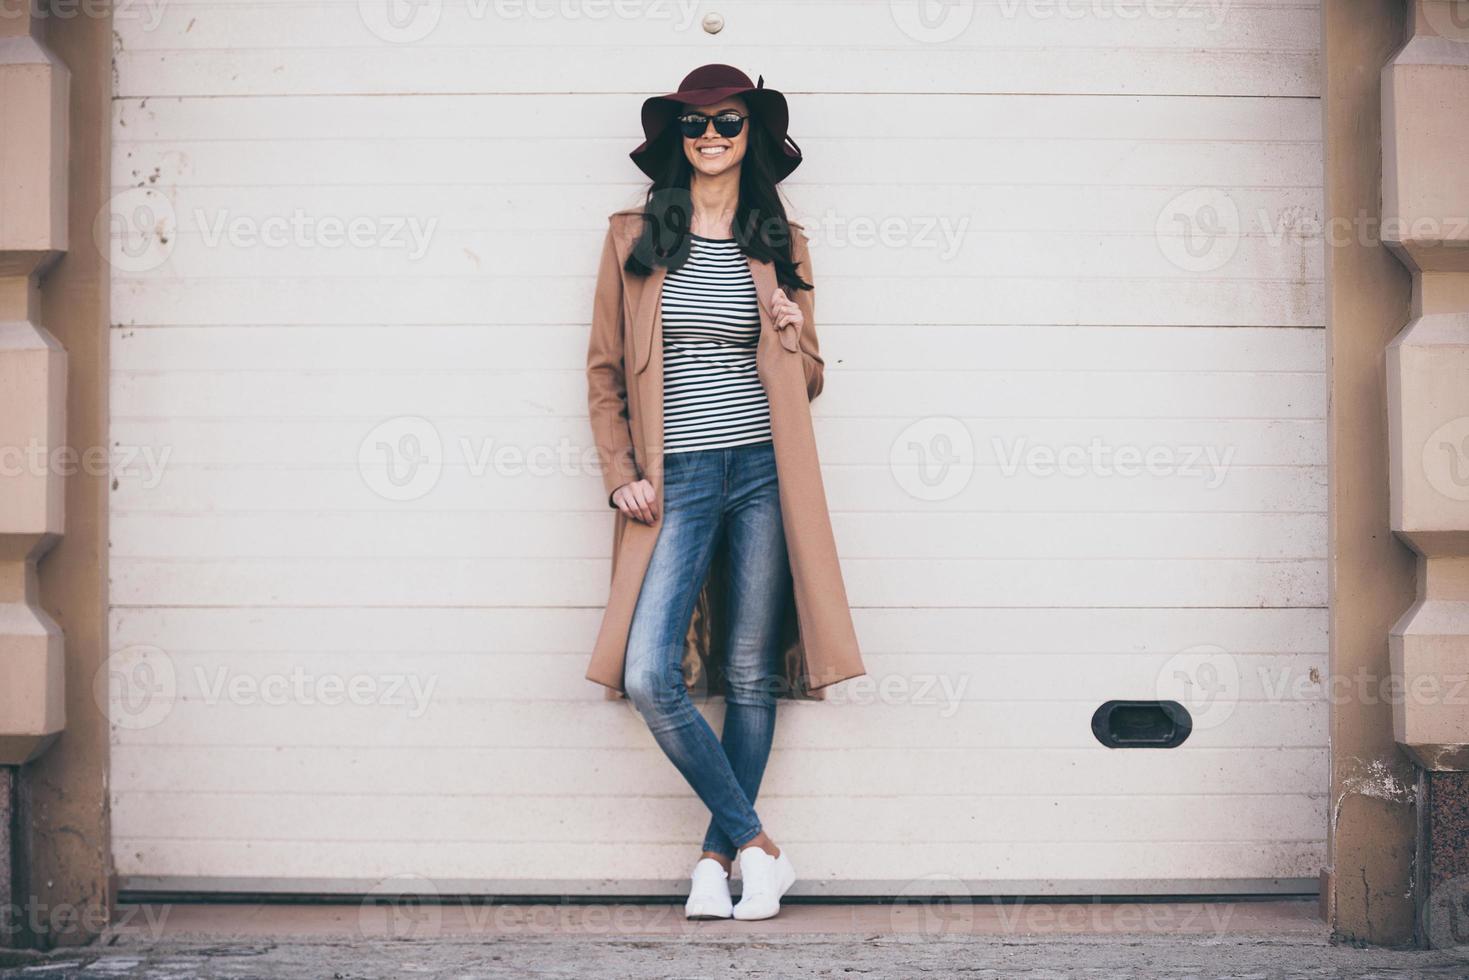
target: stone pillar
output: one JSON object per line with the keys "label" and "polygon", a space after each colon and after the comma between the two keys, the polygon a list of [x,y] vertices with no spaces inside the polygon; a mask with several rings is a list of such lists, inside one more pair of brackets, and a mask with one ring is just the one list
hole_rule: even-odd
{"label": "stone pillar", "polygon": [[23,765],[39,757],[65,727],[63,632],[40,605],[37,563],[64,533],[64,478],[52,460],[66,442],[66,354],[41,324],[38,279],[68,247],[68,128],[69,72],[41,43],[41,25],[28,4],[6,3],[0,7],[0,115],[6,126],[0,141],[0,789],[0,840],[6,851],[0,858],[0,946],[26,939],[17,911],[30,904],[24,878],[24,826],[19,814]]}
{"label": "stone pillar", "polygon": [[1469,815],[1463,806],[1469,786],[1469,0],[1411,0],[1411,37],[1382,75],[1384,241],[1413,275],[1412,320],[1389,346],[1386,359],[1392,529],[1417,555],[1417,601],[1390,630],[1389,645],[1394,678],[1393,728],[1396,741],[1420,769],[1418,842],[1414,889],[1420,943],[1469,949],[1469,936],[1457,924],[1469,910]]}
{"label": "stone pillar", "polygon": [[1328,0],[1322,4],[1324,180],[1327,235],[1323,255],[1327,294],[1328,456],[1329,667],[1334,691],[1371,690],[1375,696],[1334,696],[1330,703],[1331,802],[1327,817],[1328,863],[1321,882],[1324,913],[1336,940],[1353,943],[1402,944],[1414,940],[1412,872],[1416,814],[1413,765],[1393,740],[1391,704],[1374,693],[1391,675],[1387,632],[1414,599],[1414,554],[1390,529],[1384,348],[1410,319],[1411,275],[1382,245],[1378,233],[1382,186],[1381,71],[1407,39],[1405,0]]}
{"label": "stone pillar", "polygon": [[63,481],[50,459],[65,437],[65,353],[39,323],[39,292],[34,281],[67,247],[67,126],[68,72],[33,35],[34,19],[24,11],[0,18],[0,113],[7,130],[0,144],[0,670],[0,765],[17,766],[35,758],[62,730],[64,719],[60,690],[62,643],[60,631],[38,605],[35,564],[63,531]]}
{"label": "stone pillar", "polygon": [[[87,944],[106,926],[114,902],[108,776],[110,737],[105,695],[108,642],[108,523],[111,488],[110,446],[108,413],[110,294],[109,249],[97,237],[111,211],[111,135],[113,102],[114,10],[109,3],[44,2],[44,48],[69,71],[65,177],[68,250],[39,278],[40,315],[33,317],[66,351],[64,496],[65,532],[37,566],[40,606],[64,631],[66,729],[50,748],[23,768],[20,786],[25,893],[34,910],[28,917],[32,944],[44,946]],[[117,16],[140,17],[138,6],[118,7]]]}

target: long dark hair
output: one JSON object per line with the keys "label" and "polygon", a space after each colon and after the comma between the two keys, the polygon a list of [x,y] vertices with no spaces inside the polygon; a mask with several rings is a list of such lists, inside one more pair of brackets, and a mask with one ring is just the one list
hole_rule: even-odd
{"label": "long dark hair", "polygon": [[[741,162],[739,197],[731,232],[744,255],[773,263],[779,284],[795,289],[813,289],[813,285],[802,278],[792,258],[792,231],[777,190],[771,160],[777,147],[773,138],[752,113],[747,125],[748,137],[746,152]],[[677,125],[670,124],[650,149],[650,157],[663,162],[648,189],[643,212],[643,229],[625,263],[625,271],[642,277],[651,274],[654,265],[662,265],[676,271],[688,259],[691,243],[692,204],[690,188],[693,168],[683,152],[682,135]]]}

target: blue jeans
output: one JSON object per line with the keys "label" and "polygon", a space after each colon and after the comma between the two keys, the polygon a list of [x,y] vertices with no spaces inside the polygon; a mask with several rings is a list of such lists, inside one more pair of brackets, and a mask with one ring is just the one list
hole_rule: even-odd
{"label": "blue jeans", "polygon": [[[629,631],[624,672],[624,691],[646,722],[659,745],[713,815],[702,848],[731,857],[763,830],[753,805],[768,760],[774,732],[780,651],[778,647],[782,601],[790,590],[790,574],[781,515],[773,444],[769,442],[664,455],[664,502],[659,534],[644,578]],[[726,535],[728,551],[725,717],[722,738],[718,737],[693,703],[683,679],[682,664],[687,628],[720,535]]]}

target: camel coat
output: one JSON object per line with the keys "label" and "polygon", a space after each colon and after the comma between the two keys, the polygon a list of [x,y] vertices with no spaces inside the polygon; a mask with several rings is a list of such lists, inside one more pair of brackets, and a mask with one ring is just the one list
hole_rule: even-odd
{"label": "camel coat", "polygon": [[[661,288],[667,269],[658,265],[646,278],[624,273],[623,264],[642,228],[641,209],[631,208],[610,214],[597,277],[587,362],[589,416],[609,504],[615,510],[610,592],[585,677],[605,686],[607,698],[622,697],[624,660],[630,622],[661,525],[663,509]],[[768,397],[785,537],[792,575],[781,634],[782,670],[777,697],[824,701],[828,685],[865,674],[838,561],[808,405],[823,388],[823,365],[814,324],[814,290],[788,290],[803,313],[804,326],[775,329],[768,306],[777,282],[774,264],[750,258],[749,263],[758,298],[762,328],[757,347],[757,371]],[[725,551],[717,548],[691,618],[683,661],[685,682],[693,694],[723,695]],[[649,526],[626,517],[609,502],[612,491],[639,477],[649,480],[656,491],[659,519]],[[804,230],[793,221],[792,255],[803,278],[814,283]]]}

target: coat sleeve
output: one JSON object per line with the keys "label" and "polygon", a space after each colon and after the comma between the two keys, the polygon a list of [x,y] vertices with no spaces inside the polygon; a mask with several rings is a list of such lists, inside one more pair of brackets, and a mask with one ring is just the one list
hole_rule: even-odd
{"label": "coat sleeve", "polygon": [[[814,318],[814,290],[797,289],[793,298],[803,315],[804,325],[798,333],[799,350],[802,355],[809,401],[814,400],[822,391],[824,384],[824,361],[820,353]],[[797,265],[797,272],[806,280],[815,284],[804,230],[797,229],[793,235],[792,250],[792,259]]]}
{"label": "coat sleeve", "polygon": [[624,355],[624,309],[621,270],[614,243],[613,230],[609,226],[602,250],[595,291],[586,367],[589,419],[609,506],[615,506],[610,497],[616,489],[639,478],[634,455],[629,423]]}

